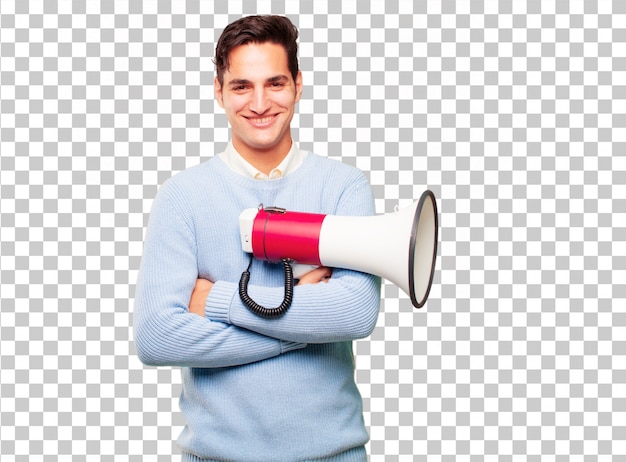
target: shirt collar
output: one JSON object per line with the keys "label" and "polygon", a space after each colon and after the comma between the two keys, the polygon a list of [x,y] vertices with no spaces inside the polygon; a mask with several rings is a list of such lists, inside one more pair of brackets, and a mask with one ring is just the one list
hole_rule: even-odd
{"label": "shirt collar", "polygon": [[234,147],[231,140],[228,144],[224,152],[218,155],[227,165],[232,170],[249,178],[260,180],[278,179],[288,175],[297,169],[303,162],[306,155],[306,152],[300,150],[296,143],[292,142],[291,148],[286,157],[268,175],[260,171],[254,167],[241,156]]}

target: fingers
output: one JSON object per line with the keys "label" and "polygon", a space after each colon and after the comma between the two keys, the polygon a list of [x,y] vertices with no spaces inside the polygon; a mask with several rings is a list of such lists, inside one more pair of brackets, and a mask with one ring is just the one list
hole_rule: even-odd
{"label": "fingers", "polygon": [[321,266],[307,273],[301,277],[297,285],[312,284],[316,284],[322,282],[327,282],[331,278],[332,274],[332,269],[327,267]]}
{"label": "fingers", "polygon": [[205,279],[197,279],[194,289],[192,292],[191,297],[189,304],[189,312],[201,316],[205,316],[205,307],[207,298],[211,289],[214,283]]}

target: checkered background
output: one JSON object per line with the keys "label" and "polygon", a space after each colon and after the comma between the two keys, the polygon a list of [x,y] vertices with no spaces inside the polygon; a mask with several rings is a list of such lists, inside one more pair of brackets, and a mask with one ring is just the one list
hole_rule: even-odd
{"label": "checkered background", "polygon": [[177,369],[144,367],[136,357],[132,334],[134,287],[141,256],[144,227],[158,186],[174,173],[208,159],[223,149],[229,137],[226,118],[213,99],[213,56],[216,39],[225,25],[244,14],[273,13],[289,15],[301,30],[300,53],[306,89],[295,119],[295,137],[303,147],[357,166],[369,174],[380,214],[411,203],[428,187],[436,193],[440,210],[440,246],[434,285],[425,308],[414,311],[407,296],[387,282],[378,326],[370,338],[356,342],[357,380],[364,398],[371,461],[624,461],[626,457],[626,2],[622,0],[482,1],[286,1],[12,1],[0,0],[1,299],[0,416],[2,461],[170,461],[179,451],[174,442],[184,423],[177,406],[181,378]]}

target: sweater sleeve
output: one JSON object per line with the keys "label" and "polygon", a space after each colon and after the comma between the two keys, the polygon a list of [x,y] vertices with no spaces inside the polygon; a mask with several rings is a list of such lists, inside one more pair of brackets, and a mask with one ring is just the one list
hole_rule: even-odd
{"label": "sweater sleeve", "polygon": [[[295,287],[293,303],[288,311],[279,319],[263,319],[249,311],[243,304],[237,294],[237,285],[229,282],[219,281],[214,285],[207,301],[207,318],[222,319],[226,323],[281,340],[299,343],[326,343],[352,340],[366,337],[371,334],[376,324],[379,305],[380,285],[379,278],[354,271],[335,269],[332,277],[327,283],[311,284]],[[259,304],[270,307],[280,305],[283,295],[283,288],[273,288],[249,285],[249,294]]]}
{"label": "sweater sleeve", "polygon": [[[328,282],[294,287],[293,302],[289,310],[279,319],[263,319],[250,312],[239,298],[237,284],[225,281],[216,281],[207,300],[206,309],[207,317],[214,319],[284,341],[303,343],[325,343],[352,340],[369,336],[375,327],[380,305],[380,278],[372,275],[350,270],[336,268]],[[372,215],[374,211],[374,203],[371,188],[362,174],[341,196],[334,208],[336,215]],[[259,304],[270,307],[277,306],[283,301],[284,287],[267,287],[250,284],[248,290],[251,297]]]}
{"label": "sweater sleeve", "polygon": [[188,312],[188,303],[198,275],[196,241],[191,226],[181,216],[168,198],[168,188],[164,186],[159,192],[153,204],[144,244],[144,250],[136,288],[133,324],[136,350],[141,361],[149,365],[158,365],[201,367],[223,367],[245,364],[273,357],[294,349],[303,348],[304,344],[281,340],[247,330],[218,320],[201,317]]}

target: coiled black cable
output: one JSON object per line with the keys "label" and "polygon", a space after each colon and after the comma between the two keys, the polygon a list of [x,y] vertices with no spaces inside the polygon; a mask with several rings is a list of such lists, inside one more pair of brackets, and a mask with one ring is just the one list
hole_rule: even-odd
{"label": "coiled black cable", "polygon": [[283,266],[285,278],[284,285],[284,298],[281,304],[274,308],[267,308],[255,302],[248,294],[247,289],[250,278],[250,269],[253,259],[252,253],[250,256],[250,262],[247,269],[242,274],[239,283],[239,294],[242,301],[254,314],[267,319],[282,317],[290,307],[293,300],[293,291],[294,285],[293,270],[288,259],[283,258],[281,262]]}

